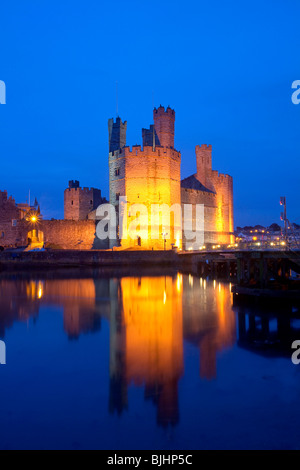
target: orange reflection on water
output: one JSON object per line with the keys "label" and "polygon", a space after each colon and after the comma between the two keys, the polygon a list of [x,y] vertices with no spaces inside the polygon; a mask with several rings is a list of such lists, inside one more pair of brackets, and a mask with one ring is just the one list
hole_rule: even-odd
{"label": "orange reflection on water", "polygon": [[124,316],[124,326],[126,330],[126,357],[128,366],[127,371],[128,378],[133,380],[137,383],[148,382],[154,382],[181,374],[183,363],[182,324],[182,308],[181,295],[178,293],[175,280],[171,277],[144,277],[142,278],[126,278],[121,280],[122,301]]}
{"label": "orange reflection on water", "polygon": [[69,336],[78,338],[80,334],[99,329],[101,316],[110,321],[110,386],[109,409],[121,413],[127,406],[127,390],[130,383],[145,387],[145,398],[153,401],[157,407],[157,420],[161,425],[176,424],[179,418],[178,393],[178,382],[183,375],[184,365],[183,340],[194,344],[200,351],[200,376],[209,379],[216,377],[217,356],[220,352],[234,344],[236,333],[235,318],[232,306],[230,290],[227,284],[200,279],[195,275],[178,273],[177,275],[112,278],[62,279],[49,279],[29,281],[21,280],[15,282],[4,280],[0,281],[0,333],[4,334],[4,330],[16,320],[38,314],[41,305],[54,305],[62,308],[64,329]]}
{"label": "orange reflection on water", "polygon": [[216,377],[216,361],[218,352],[233,345],[235,341],[236,334],[235,317],[232,307],[232,301],[230,291],[227,284],[217,283],[214,281],[208,281],[200,279],[200,282],[194,283],[194,287],[189,285],[185,281],[183,298],[184,310],[184,336],[191,342],[199,347],[200,351],[200,376],[209,379]]}
{"label": "orange reflection on water", "polygon": [[95,321],[95,300],[96,296],[95,291],[95,284],[93,279],[63,279],[61,280],[49,280],[45,282],[44,293],[45,301],[49,302],[53,301],[57,304],[62,306],[64,310],[64,329],[70,338],[78,338],[80,334],[94,329]]}
{"label": "orange reflection on water", "polygon": [[182,304],[181,295],[178,291],[177,278],[162,277],[125,278],[121,280],[121,286],[124,327],[126,331],[125,336],[125,345],[126,377],[128,382],[132,381],[137,385],[145,384],[145,395],[158,403],[158,421],[162,423],[177,421],[178,409],[177,384],[179,379],[183,372],[183,342],[182,319]]}

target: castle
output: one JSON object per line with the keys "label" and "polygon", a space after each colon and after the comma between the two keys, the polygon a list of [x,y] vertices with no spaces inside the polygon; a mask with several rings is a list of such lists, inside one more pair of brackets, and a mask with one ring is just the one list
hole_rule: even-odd
{"label": "castle", "polygon": [[126,197],[127,228],[137,215],[130,212],[133,204],[142,204],[147,207],[148,219],[144,224],[140,224],[139,234],[134,238],[128,228],[121,240],[111,240],[111,247],[120,245],[124,249],[140,246],[145,249],[170,249],[175,246],[185,249],[187,240],[182,232],[184,222],[180,225],[172,213],[169,227],[170,233],[166,233],[161,218],[159,221],[157,231],[158,235],[157,239],[152,239],[150,233],[151,219],[151,205],[155,204],[171,206],[179,204],[182,208],[182,213],[185,218],[184,205],[191,204],[193,208],[190,215],[193,231],[196,231],[196,205],[203,205],[204,213],[204,229],[203,244],[225,244],[233,242],[233,181],[231,176],[222,174],[212,169],[212,149],[211,145],[196,146],[197,173],[181,181],[181,154],[174,147],[175,127],[175,111],[169,107],[165,108],[161,106],[158,109],[154,108],[153,115],[154,124],[148,129],[142,129],[143,146],[126,147],[126,136],[127,124],[118,117],[114,123],[113,119],[108,120],[109,136],[109,161],[110,201],[118,212],[120,197]]}
{"label": "castle", "polygon": [[64,220],[75,220],[73,221],[85,220],[89,218],[95,219],[95,213],[98,206],[102,204],[107,203],[107,200],[101,196],[101,190],[94,188],[86,188],[88,187],[81,188],[79,181],[75,180],[76,181],[69,181],[69,186],[64,192]]}
{"label": "castle", "polygon": [[[109,201],[114,207],[117,214],[126,215],[126,231],[123,227],[117,226],[117,238],[112,240],[99,240],[95,232],[99,219],[96,214],[98,206],[108,202],[101,196],[101,190],[96,188],[81,188],[79,181],[69,181],[69,186],[64,192],[64,220],[44,220],[38,217],[38,223],[32,225],[27,215],[39,210],[36,202],[34,206],[26,204],[16,204],[15,200],[7,197],[7,191],[0,192],[0,247],[25,246],[31,242],[32,238],[50,248],[73,249],[104,249],[117,247],[121,249],[153,249],[157,250],[177,248],[187,250],[186,234],[183,230],[186,220],[191,224],[192,232],[197,233],[196,205],[202,205],[204,225],[201,229],[203,233],[203,245],[233,243],[233,182],[231,176],[212,170],[212,149],[210,145],[196,145],[196,158],[197,170],[194,175],[181,180],[181,153],[174,147],[175,131],[175,111],[169,107],[165,108],[161,106],[153,111],[153,123],[149,129],[142,129],[142,146],[135,145],[131,148],[126,145],[127,121],[123,122],[119,117],[108,120],[109,150]],[[179,207],[183,215],[183,221],[178,219],[173,212],[169,212],[169,223],[166,229],[159,209],[164,206],[170,208]],[[153,223],[151,209],[153,205],[158,207],[156,222],[156,238],[150,232]],[[141,213],[133,213],[133,207],[147,207],[147,215],[142,220]],[[188,203],[193,210],[187,215],[184,208]],[[137,235],[132,236],[131,227],[135,222]],[[125,197],[127,204],[122,206]],[[200,245],[193,248],[199,249]]]}

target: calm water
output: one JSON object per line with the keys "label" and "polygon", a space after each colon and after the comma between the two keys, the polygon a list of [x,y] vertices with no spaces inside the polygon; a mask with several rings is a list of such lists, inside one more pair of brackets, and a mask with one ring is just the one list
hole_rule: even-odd
{"label": "calm water", "polygon": [[174,272],[142,273],[138,276],[94,271],[59,271],[43,273],[0,274],[0,337],[6,342],[7,364],[0,366],[0,448],[143,449],[300,448],[300,366],[291,364],[291,339],[300,339],[297,319],[289,320],[279,311],[232,306],[230,284],[205,280],[193,275]]}

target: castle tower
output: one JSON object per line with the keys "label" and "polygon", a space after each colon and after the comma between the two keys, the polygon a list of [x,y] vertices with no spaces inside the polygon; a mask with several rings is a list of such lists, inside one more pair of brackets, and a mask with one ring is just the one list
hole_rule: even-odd
{"label": "castle tower", "polygon": [[[217,171],[212,169],[212,145],[196,145],[196,153],[197,173],[181,181],[181,200],[182,204],[199,204],[204,206],[204,244],[222,244],[233,243],[234,239],[233,198],[233,181],[232,177],[226,174],[222,174]],[[194,206],[192,220],[194,228],[196,225],[195,210]],[[185,246],[185,239],[182,244]]]}
{"label": "castle tower", "polygon": [[155,147],[160,145],[160,143],[153,124],[151,124],[149,129],[145,129],[145,128],[142,129],[142,133],[143,147],[149,146],[151,147]]}
{"label": "castle tower", "polygon": [[166,109],[161,105],[158,109],[154,108],[153,115],[155,131],[157,135],[160,146],[165,147],[174,148],[174,138],[175,116],[175,111],[168,106]]}
{"label": "castle tower", "polygon": [[[118,227],[118,233],[123,235],[121,240],[110,240],[110,247],[117,246],[127,248],[139,246],[144,249],[171,249],[173,245],[181,247],[181,226],[171,213],[171,221],[168,225],[159,214],[155,225],[156,235],[151,234],[151,211],[153,205],[166,205],[170,208],[174,203],[180,207],[181,199],[180,174],[181,154],[174,149],[174,132],[175,112],[170,108],[160,107],[154,110],[154,126],[142,130],[143,148],[137,145],[130,148],[126,146],[109,152],[110,204],[114,205],[117,212],[126,210],[128,226]],[[138,225],[138,236],[133,228],[137,218],[131,208],[137,205],[142,205],[147,208],[147,219],[143,218],[143,223]],[[127,197],[127,206],[121,201],[124,205],[119,208],[120,197]]]}
{"label": "castle tower", "polygon": [[212,145],[196,145],[196,155],[197,169],[196,178],[209,190],[215,192],[215,202],[216,206],[215,221],[216,241],[219,243],[232,243],[234,239],[233,234],[234,229],[233,212],[233,181],[232,177],[226,174],[222,174],[215,170],[212,170]]}
{"label": "castle tower", "polygon": [[108,120],[109,140],[109,152],[113,152],[122,148],[127,145],[126,144],[126,137],[127,125],[127,121],[122,122],[122,121],[118,116],[115,123],[113,118],[112,118]]}
{"label": "castle tower", "polygon": [[212,145],[197,145],[195,150],[196,150],[197,177],[197,178],[207,189],[214,189],[210,187],[210,183],[209,176],[212,169]]}
{"label": "castle tower", "polygon": [[103,200],[101,196],[101,190],[93,188],[80,188],[80,184],[79,181],[69,181],[69,186],[64,192],[64,220],[74,220],[78,221],[87,219],[89,213],[97,208],[101,204]]}

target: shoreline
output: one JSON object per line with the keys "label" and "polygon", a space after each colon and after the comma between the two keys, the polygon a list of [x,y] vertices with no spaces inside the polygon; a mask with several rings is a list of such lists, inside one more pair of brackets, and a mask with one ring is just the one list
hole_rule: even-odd
{"label": "shoreline", "polygon": [[165,251],[140,250],[136,251],[86,250],[61,250],[33,251],[29,252],[8,250],[0,253],[0,270],[5,269],[14,269],[56,267],[94,267],[99,268],[103,267],[138,266],[174,266],[181,264],[177,253],[171,250]]}

